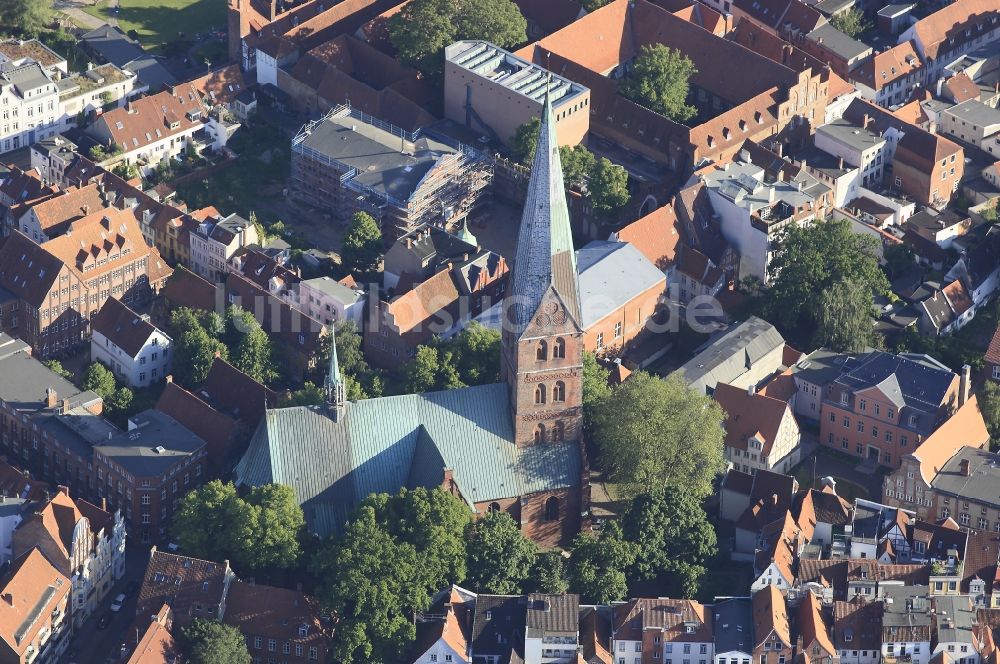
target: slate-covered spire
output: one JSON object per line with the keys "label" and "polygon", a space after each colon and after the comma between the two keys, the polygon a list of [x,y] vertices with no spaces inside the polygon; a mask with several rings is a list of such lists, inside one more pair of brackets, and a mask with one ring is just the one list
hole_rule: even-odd
{"label": "slate-covered spire", "polygon": [[508,307],[508,322],[517,336],[522,333],[538,310],[542,298],[551,286],[565,305],[567,312],[578,325],[581,320],[577,269],[568,209],[550,97],[551,80],[546,89],[540,128],[520,229],[510,292],[514,306]]}
{"label": "slate-covered spire", "polygon": [[343,378],[340,372],[336,346],[335,328],[332,323],[329,328],[331,348],[328,371],[325,386],[325,393],[327,404],[333,411],[335,421],[342,415],[346,402],[346,391]]}

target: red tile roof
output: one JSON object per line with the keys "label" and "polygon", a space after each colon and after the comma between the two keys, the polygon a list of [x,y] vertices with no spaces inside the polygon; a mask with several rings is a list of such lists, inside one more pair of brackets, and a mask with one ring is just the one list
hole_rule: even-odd
{"label": "red tile roof", "polygon": [[990,341],[989,346],[985,354],[985,361],[992,364],[996,364],[1000,365],[1000,326],[997,327]]}
{"label": "red tile roof", "polygon": [[106,129],[114,143],[128,152],[139,149],[168,138],[190,132],[201,126],[205,111],[200,98],[189,86],[178,86],[176,95],[166,91],[150,96],[131,101],[127,107],[114,109],[103,114],[97,119],[97,126]]}
{"label": "red tile roof", "polygon": [[764,394],[750,393],[745,389],[720,383],[717,387],[713,397],[726,412],[725,431],[725,445],[736,449],[747,450],[749,438],[756,438],[762,442],[761,455],[769,455],[778,434],[781,423],[789,409],[788,402]]}
{"label": "red tile roof", "polygon": [[892,85],[897,81],[922,69],[923,65],[911,41],[907,41],[881,52],[877,52],[860,66],[851,72],[852,76],[874,90],[879,91]]}
{"label": "red tile roof", "polygon": [[205,397],[212,406],[236,419],[245,422],[251,429],[255,429],[266,408],[274,408],[278,402],[276,393],[217,356],[214,361],[204,384],[197,392],[200,397]]}
{"label": "red tile roof", "polygon": [[185,91],[184,86],[192,87],[213,104],[222,104],[227,105],[233,102],[246,86],[240,65],[234,63],[217,69],[186,83],[174,87],[172,91],[175,95]]}
{"label": "red tile roof", "polygon": [[206,442],[207,449],[211,463],[217,466],[225,462],[232,452],[239,426],[236,420],[216,410],[197,396],[169,380],[154,408],[168,415]]}
{"label": "red tile roof", "polygon": [[674,206],[668,205],[655,210],[622,228],[615,233],[618,240],[632,244],[651,262],[662,270],[666,270],[673,262],[679,246],[682,242],[681,225],[677,218]]}
{"label": "red tile roof", "polygon": [[291,643],[293,648],[300,644],[307,654],[312,646],[318,649],[318,657],[314,661],[323,664],[329,660],[328,645],[330,634],[329,624],[321,620],[320,616],[324,613],[317,599],[302,592],[269,586],[259,586],[237,580],[230,584],[223,622],[236,627],[250,640],[258,636],[265,640],[274,639],[279,643]]}
{"label": "red tile roof", "polygon": [[181,626],[186,626],[195,618],[218,619],[226,590],[234,576],[227,563],[217,563],[159,551],[154,546],[137,599],[136,614],[141,618],[155,615],[165,602],[172,607],[177,623]]}
{"label": "red tile roof", "polygon": [[946,80],[943,87],[944,96],[949,97],[953,103],[957,104],[971,100],[978,99],[980,94],[979,88],[966,73],[961,72]]}
{"label": "red tile roof", "polygon": [[[0,601],[0,637],[13,652],[23,654],[38,633],[47,622],[46,620],[29,620],[34,616],[46,616],[56,609],[70,591],[70,579],[58,571],[38,549],[33,549],[14,561],[9,569],[0,579]],[[46,594],[51,589],[51,595]]]}
{"label": "red tile roof", "polygon": [[952,457],[964,446],[987,448],[989,443],[989,434],[979,406],[977,397],[973,396],[937,429],[932,433],[912,452],[912,456],[918,460],[921,477],[928,487],[937,474]]}
{"label": "red tile roof", "polygon": [[923,47],[925,57],[937,59],[939,54],[943,55],[957,48],[962,43],[976,39],[982,35],[979,26],[987,30],[994,26],[990,23],[991,17],[996,18],[1000,17],[1000,10],[994,0],[959,0],[916,22],[913,27],[916,38]]}
{"label": "red tile roof", "polygon": [[791,645],[789,622],[784,598],[776,586],[769,584],[754,595],[752,599],[752,613],[754,625],[754,640],[756,644],[762,644],[773,633],[786,647]]}
{"label": "red tile roof", "polygon": [[172,622],[172,612],[168,604],[164,604],[153,618],[148,627],[125,664],[175,664],[181,660],[181,650],[170,632],[170,626]]}

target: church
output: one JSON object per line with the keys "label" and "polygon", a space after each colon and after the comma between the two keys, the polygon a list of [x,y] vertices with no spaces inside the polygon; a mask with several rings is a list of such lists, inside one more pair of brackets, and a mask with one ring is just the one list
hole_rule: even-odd
{"label": "church", "polygon": [[404,487],[441,487],[465,501],[476,516],[499,510],[510,514],[528,537],[545,547],[567,542],[580,529],[587,516],[587,468],[582,446],[582,368],[583,336],[578,275],[551,105],[547,95],[522,218],[515,261],[504,303],[500,383],[431,393],[384,397],[347,403],[334,347],[326,383],[325,405],[268,409],[236,469],[236,484],[250,486],[281,482],[294,488],[310,531],[321,536],[337,532],[362,500],[372,493],[393,493]]}

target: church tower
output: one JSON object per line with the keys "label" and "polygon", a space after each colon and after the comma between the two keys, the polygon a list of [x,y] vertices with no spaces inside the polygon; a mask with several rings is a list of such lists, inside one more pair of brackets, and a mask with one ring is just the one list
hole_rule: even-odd
{"label": "church tower", "polygon": [[509,388],[515,439],[517,447],[555,442],[574,442],[580,440],[582,425],[582,357],[583,335],[578,277],[567,203],[550,99],[546,91],[540,128],[519,235],[515,261],[504,305],[501,376]]}

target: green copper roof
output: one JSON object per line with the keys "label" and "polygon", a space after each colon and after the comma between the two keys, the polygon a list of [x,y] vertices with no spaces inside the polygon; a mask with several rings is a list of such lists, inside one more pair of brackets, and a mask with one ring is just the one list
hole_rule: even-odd
{"label": "green copper roof", "polygon": [[546,92],[541,124],[524,207],[512,275],[510,294],[515,304],[508,315],[516,334],[522,333],[537,311],[544,295],[552,287],[558,294],[577,323],[581,321],[578,280],[573,242],[551,102]]}
{"label": "green copper roof", "polygon": [[253,486],[277,481],[294,488],[311,531],[323,536],[337,531],[359,502],[373,492],[394,492],[404,486],[440,486],[445,468],[451,469],[461,492],[470,503],[516,497],[550,489],[578,486],[580,479],[580,458],[577,446],[570,443],[515,448],[506,385],[498,384],[423,394],[386,397],[349,403],[338,422],[332,418],[332,409],[325,407],[300,407],[269,410],[235,470],[238,483]]}
{"label": "green copper roof", "polygon": [[468,222],[466,218],[462,222],[456,234],[459,239],[473,246],[478,246],[478,241],[468,228]]}

